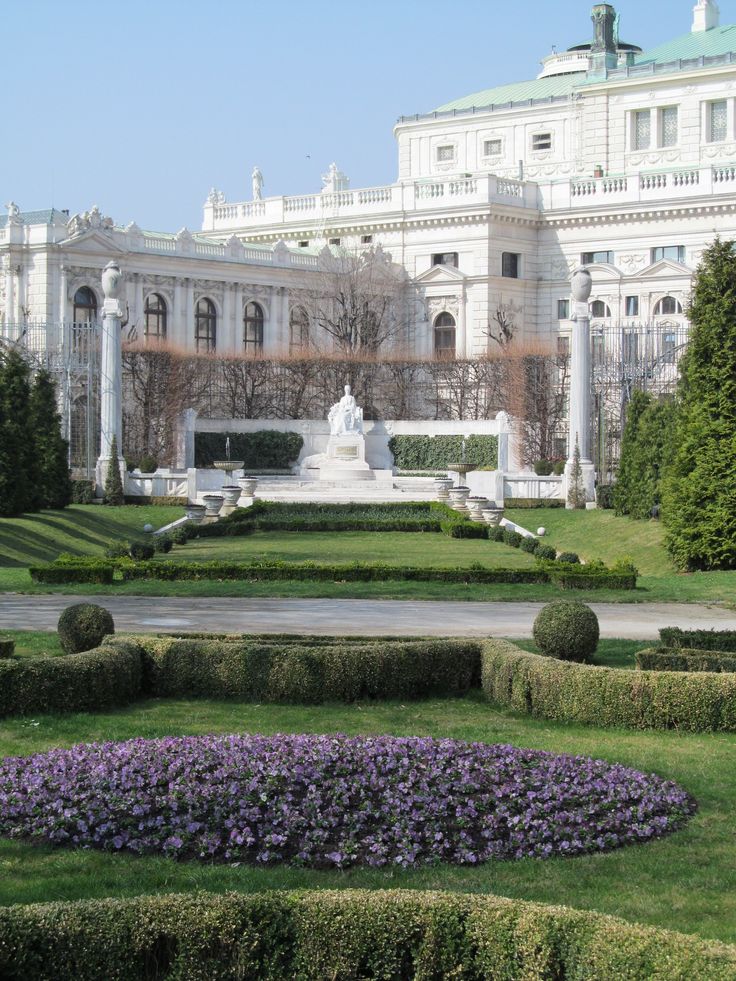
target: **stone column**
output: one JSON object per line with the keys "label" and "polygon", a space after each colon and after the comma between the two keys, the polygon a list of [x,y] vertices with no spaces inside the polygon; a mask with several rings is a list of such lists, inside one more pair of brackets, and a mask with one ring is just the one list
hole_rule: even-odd
{"label": "stone column", "polygon": [[196,409],[190,408],[181,412],[177,420],[175,432],[175,444],[176,450],[175,469],[180,470],[186,470],[195,467],[195,425],[198,413]]}
{"label": "stone column", "polygon": [[180,277],[174,278],[174,288],[172,321],[168,332],[169,336],[168,338],[172,343],[186,347],[191,346],[188,341],[184,324],[184,306],[183,283]]}
{"label": "stone column", "polygon": [[184,306],[184,328],[185,346],[192,348],[196,346],[195,335],[194,308],[194,292],[193,283],[190,278],[185,278],[183,282],[185,299]]}
{"label": "stone column", "polygon": [[16,335],[15,329],[17,322],[15,307],[15,267],[12,256],[9,252],[6,258],[5,273],[5,310],[6,336],[10,339],[14,339]]}
{"label": "stone column", "polygon": [[591,458],[591,363],[589,299],[592,289],[592,277],[584,266],[574,273],[571,282],[573,298],[573,321],[570,378],[569,426],[568,439],[568,458],[564,473],[569,480],[573,464],[576,440],[578,444],[586,501],[595,501],[595,473]]}
{"label": "stone column", "polygon": [[116,437],[119,461],[122,457],[122,355],[121,332],[124,313],[120,298],[124,288],[123,276],[116,262],[110,261],[102,273],[102,285],[104,296],[101,344],[100,399],[101,415],[101,446],[96,468],[97,495],[104,491],[104,484],[112,454],[112,439]]}
{"label": "stone column", "polygon": [[134,295],[133,299],[134,317],[133,325],[137,328],[137,331],[139,340],[143,340],[145,333],[144,303],[142,274],[136,273],[134,277]]}
{"label": "stone column", "polygon": [[232,308],[232,285],[226,282],[223,287],[222,318],[222,344],[218,346],[223,350],[230,352],[235,352],[235,347],[234,328]]}
{"label": "stone column", "polygon": [[60,266],[59,291],[58,303],[59,305],[59,315],[58,319],[61,326],[64,324],[67,318],[68,282],[68,273],[66,265],[62,263]]}

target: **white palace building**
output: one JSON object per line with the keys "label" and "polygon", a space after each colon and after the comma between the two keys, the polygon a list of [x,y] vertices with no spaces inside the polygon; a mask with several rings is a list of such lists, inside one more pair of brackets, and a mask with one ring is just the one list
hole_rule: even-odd
{"label": "white palace building", "polygon": [[[254,172],[251,200],[232,203],[217,189],[208,194],[201,232],[153,233],[133,224],[120,228],[96,209],[70,217],[65,211],[24,211],[11,203],[0,221],[0,332],[12,341],[31,325],[92,322],[101,306],[100,271],[111,258],[119,262],[125,273],[130,326],[139,338],[166,339],[189,349],[278,353],[303,343],[310,329],[299,301],[317,267],[324,246],[359,250],[380,244],[411,277],[423,302],[403,344],[417,355],[477,356],[493,348],[494,317],[503,310],[519,337],[563,340],[570,332],[570,275],[577,266],[588,265],[594,281],[591,309],[594,339],[615,327],[633,348],[654,327],[666,362],[687,326],[683,311],[700,256],[715,235],[736,235],[736,25],[722,26],[714,0],[700,0],[694,8],[691,31],[646,51],[619,38],[618,19],[611,4],[596,4],[592,10],[592,39],[544,57],[538,77],[478,92],[397,122],[398,178],[392,185],[358,189],[332,164],[320,192],[262,199],[260,172]],[[581,36],[591,32],[586,12],[581,9]]]}

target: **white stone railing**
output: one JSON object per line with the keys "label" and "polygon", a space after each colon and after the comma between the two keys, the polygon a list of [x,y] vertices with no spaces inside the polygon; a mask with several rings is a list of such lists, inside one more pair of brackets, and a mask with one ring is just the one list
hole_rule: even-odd
{"label": "white stone railing", "polygon": [[649,201],[732,193],[732,186],[736,181],[736,165],[726,164],[637,173],[613,176],[574,178],[568,181],[555,181],[538,184],[543,208],[553,210],[584,206],[595,201],[622,205]]}
{"label": "white stone railing", "polygon": [[504,478],[504,498],[554,500],[564,498],[564,478],[560,476],[538,476],[534,474],[513,474],[505,473]]}
{"label": "white stone railing", "polygon": [[175,253],[177,250],[177,243],[175,239],[171,238],[156,237],[145,235],[143,239],[144,250]]}

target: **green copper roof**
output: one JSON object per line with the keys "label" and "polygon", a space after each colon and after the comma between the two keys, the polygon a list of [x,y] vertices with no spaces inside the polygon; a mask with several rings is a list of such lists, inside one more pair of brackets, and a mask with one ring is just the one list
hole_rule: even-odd
{"label": "green copper roof", "polygon": [[[23,225],[51,224],[58,222],[67,223],[69,219],[69,214],[54,208],[50,209],[22,212],[18,215]],[[7,223],[7,214],[0,215],[0,227],[5,227]]]}
{"label": "green copper roof", "polygon": [[445,112],[455,110],[465,110],[475,107],[485,107],[493,105],[500,105],[510,102],[520,102],[551,97],[569,95],[579,83],[580,75],[560,75],[503,85],[485,90],[448,103],[438,108],[436,112]]}
{"label": "green copper roof", "polygon": [[636,65],[652,62],[663,63],[686,59],[721,55],[730,52],[736,52],[736,25],[727,25],[704,31],[685,34],[675,39],[644,52],[636,57],[635,61]]}

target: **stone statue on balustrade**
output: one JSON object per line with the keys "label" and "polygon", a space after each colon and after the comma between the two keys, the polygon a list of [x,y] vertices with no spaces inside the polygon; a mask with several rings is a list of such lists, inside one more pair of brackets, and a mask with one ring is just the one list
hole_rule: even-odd
{"label": "stone statue on balustrade", "polygon": [[262,190],[264,183],[263,175],[258,166],[255,166],[252,173],[252,198],[254,201],[258,201],[262,200]]}
{"label": "stone statue on balustrade", "polygon": [[351,434],[360,434],[363,430],[363,410],[357,404],[355,398],[352,394],[350,385],[345,385],[345,393],[341,399],[330,408],[328,415],[331,436],[341,436]]}

